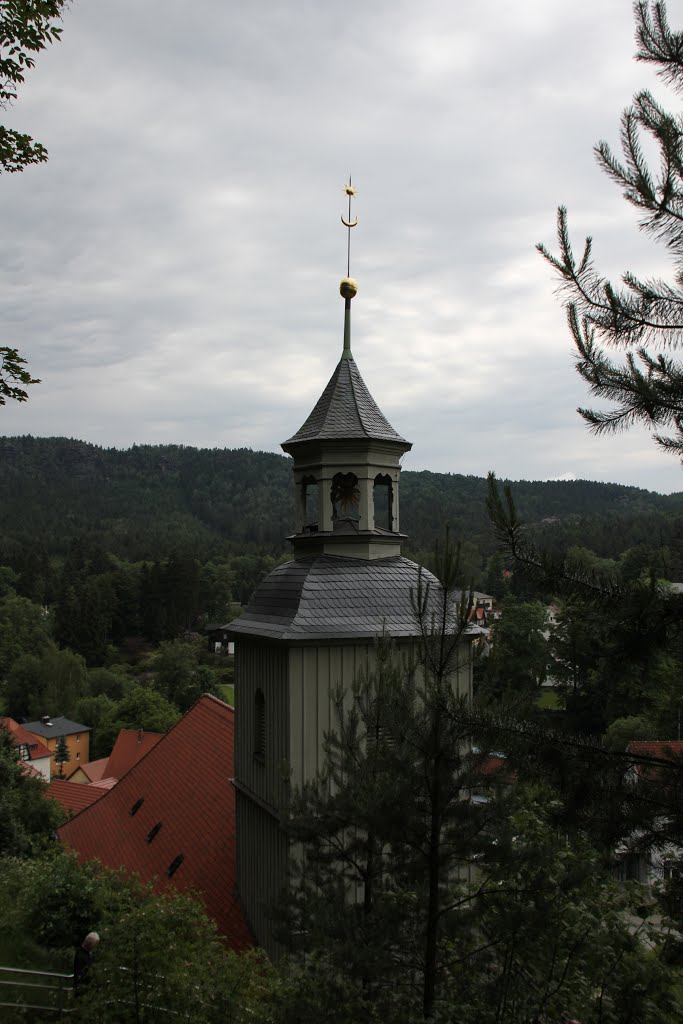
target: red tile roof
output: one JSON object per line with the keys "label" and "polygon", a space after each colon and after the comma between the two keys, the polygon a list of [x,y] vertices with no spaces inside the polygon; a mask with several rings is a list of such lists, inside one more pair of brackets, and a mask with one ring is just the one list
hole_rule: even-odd
{"label": "red tile roof", "polygon": [[146,732],[141,729],[121,729],[110,755],[106,769],[106,776],[120,779],[150,750],[163,738],[164,733]]}
{"label": "red tile roof", "polygon": [[65,810],[75,814],[90,806],[104,795],[105,790],[57,778],[53,778],[45,791],[45,795],[58,801]]}
{"label": "red tile roof", "polygon": [[28,747],[30,760],[34,760],[52,756],[50,751],[35,735],[31,733],[13,719],[8,717],[0,717],[0,727],[4,728],[10,733],[14,747],[24,744]]}
{"label": "red tile roof", "polygon": [[109,758],[105,757],[100,759],[78,764],[68,776],[69,780],[77,771],[82,770],[88,778],[90,783],[98,782],[103,776],[108,763]]}
{"label": "red tile roof", "polygon": [[[204,900],[206,908],[232,947],[240,950],[251,944],[251,934],[236,895],[235,791],[231,781],[234,771],[234,709],[216,698],[205,694],[103,798],[58,829],[61,840],[77,850],[81,860],[98,859],[110,868],[124,867],[145,882],[153,880],[157,891],[170,887],[197,892]],[[167,877],[167,870],[180,854],[184,858],[171,879]],[[102,793],[102,789],[81,786],[77,788]]]}
{"label": "red tile roof", "polygon": [[666,761],[674,761],[683,757],[683,740],[631,740],[627,746],[627,751],[638,756],[653,758]]}
{"label": "red tile roof", "polygon": [[510,784],[517,780],[517,773],[509,765],[506,757],[495,754],[491,754],[484,759],[479,766],[479,771],[482,777],[489,779],[492,778],[499,783]]}
{"label": "red tile roof", "polygon": [[107,790],[111,789],[115,785],[117,784],[118,780],[112,777],[108,777],[91,783],[88,785],[92,788]]}

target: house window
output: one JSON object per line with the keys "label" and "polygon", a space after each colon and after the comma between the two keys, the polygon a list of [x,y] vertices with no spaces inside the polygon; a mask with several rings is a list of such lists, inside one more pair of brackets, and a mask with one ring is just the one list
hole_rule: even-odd
{"label": "house window", "polygon": [[76,734],[76,742],[79,743],[80,743],[80,734]]}
{"label": "house window", "polygon": [[262,763],[265,759],[266,735],[265,697],[261,689],[257,689],[254,700],[254,758]]}
{"label": "house window", "polygon": [[142,806],[144,798],[139,798],[132,806],[129,812],[129,816],[134,816],[140,808]]}
{"label": "house window", "polygon": [[350,472],[345,474],[337,473],[332,479],[331,496],[334,520],[349,520],[358,521],[360,517],[360,490],[357,476]]}
{"label": "house window", "polygon": [[80,760],[80,752],[77,752],[76,755],[76,760]]}
{"label": "house window", "polygon": [[393,530],[393,494],[391,476],[378,474],[375,478],[373,489],[374,515],[374,524],[375,528],[391,531]]}

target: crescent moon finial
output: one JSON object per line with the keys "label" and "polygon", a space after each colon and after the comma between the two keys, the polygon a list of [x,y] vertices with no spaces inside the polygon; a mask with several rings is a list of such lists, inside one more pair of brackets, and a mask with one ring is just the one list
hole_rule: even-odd
{"label": "crescent moon finial", "polygon": [[352,184],[351,175],[348,182],[343,188],[344,193],[348,196],[348,216],[346,219],[342,213],[341,218],[342,223],[347,229],[347,278],[350,274],[350,233],[352,228],[358,225],[358,219],[356,216],[352,221],[351,214],[351,200],[357,194],[357,190]]}

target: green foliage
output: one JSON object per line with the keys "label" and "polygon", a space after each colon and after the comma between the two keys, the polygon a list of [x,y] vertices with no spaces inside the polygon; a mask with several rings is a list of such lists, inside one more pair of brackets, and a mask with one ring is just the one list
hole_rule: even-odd
{"label": "green foliage", "polygon": [[[54,23],[61,18],[67,0],[4,0],[0,10],[0,107],[4,107],[16,98],[18,85],[23,83],[26,71],[34,66],[36,54],[60,38],[61,30]],[[26,165],[45,161],[48,155],[44,147],[28,136],[0,126],[0,171],[13,172],[22,171]]]}
{"label": "green foliage", "polygon": [[25,598],[11,594],[0,600],[0,683],[4,680],[16,660],[23,654],[39,653],[49,645],[50,639],[49,623],[43,609]]}
{"label": "green foliage", "polygon": [[64,818],[60,807],[44,798],[45,782],[27,774],[23,770],[8,734],[4,729],[0,729],[0,856],[28,857],[43,847],[50,839],[54,831]]}
{"label": "green foliage", "polygon": [[[4,346],[0,346],[0,406],[5,405],[8,399],[20,402],[27,401],[28,393],[23,389],[27,386],[40,383],[40,380],[33,378],[25,368],[26,360],[21,357],[17,350]],[[4,166],[3,153],[3,137],[6,130],[0,126],[0,167]]]}
{"label": "green foliage", "polygon": [[116,704],[111,716],[104,717],[99,724],[97,735],[98,751],[101,757],[110,752],[121,729],[142,729],[155,732],[167,732],[181,716],[179,710],[154,689],[136,685],[130,688],[122,700]]}
{"label": "green foliage", "polygon": [[[188,570],[191,558],[200,564],[198,616],[210,621],[228,621],[222,614],[229,587],[232,600],[246,602],[257,583],[285,553],[284,538],[294,525],[293,489],[289,459],[274,454],[241,450],[201,450],[171,446],[137,446],[121,452],[67,439],[19,437],[2,439],[0,465],[0,560],[26,577],[19,592],[36,600],[56,586],[55,565],[46,564],[45,555],[65,561],[57,596],[72,585],[78,598],[83,576],[106,575],[117,594],[110,636],[116,643],[143,632],[151,640],[172,639],[163,618],[169,595],[164,576],[171,552],[176,551]],[[681,509],[681,495],[661,496],[632,487],[581,481],[552,481],[515,484],[520,513],[537,529],[545,545],[560,548],[582,543],[604,557],[616,558],[628,547],[651,543],[653,536],[674,550]],[[411,537],[405,550],[419,561],[429,563],[435,542],[447,522],[464,542],[463,578],[469,583],[474,568],[482,575],[486,560],[496,549],[483,509],[487,486],[481,478],[452,474],[403,472],[401,480],[401,527]],[[142,628],[139,585],[143,561],[149,573],[157,562],[157,578],[147,584],[143,605],[147,616],[151,605],[159,621]],[[94,545],[113,556],[107,569],[87,552]],[[70,553],[74,544],[84,552],[79,563]],[[493,590],[480,578],[474,580],[478,589]],[[60,643],[81,650],[67,636]]]}
{"label": "green foliage", "polygon": [[24,654],[15,661],[8,675],[5,692],[9,714],[14,718],[25,717],[35,719],[45,715],[74,717],[79,700],[87,693],[87,675],[84,659],[68,650],[60,651],[52,643],[48,643],[41,655]]}
{"label": "green foliage", "polygon": [[205,641],[200,637],[196,636],[191,638],[162,643],[153,662],[153,669],[155,673],[154,686],[169,703],[173,704],[183,712],[187,711],[202,694],[214,688],[214,677],[212,672],[200,663],[200,658],[205,649]]}
{"label": "green foliage", "polygon": [[461,959],[455,984],[468,993],[469,1011],[459,1016],[461,1021],[510,1022],[576,1018],[583,1021],[621,1024],[626,1019],[644,1023],[674,1020],[673,977],[661,957],[661,935],[648,917],[655,912],[654,902],[645,907],[641,887],[624,887],[609,879],[595,851],[580,833],[567,834],[555,827],[553,791],[543,789],[517,791],[514,809],[501,824],[486,859],[475,899],[475,910],[481,933],[490,939],[490,946]]}
{"label": "green foliage", "polygon": [[616,719],[611,723],[606,731],[604,740],[606,748],[613,751],[624,751],[631,740],[657,739],[657,731],[652,721],[644,715],[634,715]]}
{"label": "green foliage", "polygon": [[519,603],[507,601],[505,607],[503,618],[494,625],[491,632],[492,643],[489,655],[478,662],[478,699],[497,704],[502,702],[515,707],[518,712],[527,711],[537,702],[541,685],[545,678],[549,655],[548,643],[544,635],[546,625],[544,607],[539,603]]}
{"label": "green foliage", "polygon": [[414,662],[406,662],[387,636],[377,641],[374,670],[357,678],[350,694],[339,692],[334,696],[335,730],[325,737],[325,770],[293,797],[290,834],[304,849],[292,866],[297,881],[288,910],[288,931],[302,937],[303,952],[318,954],[320,967],[360,985],[368,1013],[383,1013],[395,1021],[421,1011],[429,1018],[443,996],[444,977],[448,975],[451,943],[469,937],[474,924],[467,908],[468,898],[457,878],[475,861],[490,813],[489,806],[462,798],[474,786],[484,755],[470,748],[470,722],[462,713],[470,694],[459,694],[460,674],[468,664],[469,652],[464,636],[469,608],[455,600],[452,587],[460,572],[458,552],[447,543],[434,557],[440,582],[437,593],[421,581],[414,598],[417,629],[421,635],[420,654]]}
{"label": "green foliage", "polygon": [[[581,258],[575,256],[570,241],[566,208],[559,207],[557,228],[559,255],[554,257],[542,244],[537,247],[560,277],[565,294],[568,323],[577,352],[576,369],[595,397],[609,400],[614,406],[605,410],[578,409],[595,434],[617,432],[640,422],[653,429],[654,440],[665,449],[680,456],[683,451],[683,366],[667,353],[680,346],[683,293],[678,272],[672,283],[656,278],[641,279],[627,271],[618,286],[599,274],[593,261],[591,237],[587,238]],[[683,123],[680,116],[666,111],[648,91],[641,91],[621,118],[622,163],[603,140],[594,148],[601,168],[620,188],[626,200],[640,212],[640,227],[665,244],[678,265],[683,254],[680,224],[683,199]],[[636,59],[652,64],[660,77],[679,92],[683,91],[683,33],[669,29],[665,3],[642,0],[634,5],[638,46]],[[659,153],[659,175],[652,172],[645,155],[651,145]],[[609,351],[615,348],[625,354],[623,360],[615,361]]]}
{"label": "green foliage", "polygon": [[172,1006],[174,1017],[198,1024],[222,1024],[225,1020],[240,1022],[265,1020],[265,1008],[262,994],[273,971],[263,957],[256,952],[239,956],[226,950],[218,940],[215,927],[197,900],[188,895],[169,892],[145,899],[127,908],[117,916],[109,915],[101,930],[102,941],[85,991],[79,1000],[78,1019],[116,1024],[149,1024],[168,1021],[168,1008]]}
{"label": "green foliage", "polygon": [[111,741],[112,731],[112,723],[118,724],[117,716],[118,710],[117,703],[102,693],[95,696],[88,696],[81,698],[76,706],[75,715],[75,721],[88,725],[91,729],[89,750],[91,761],[110,755],[113,745]]}
{"label": "green foliage", "polygon": [[288,992],[264,957],[257,950],[239,956],[227,950],[217,937],[215,925],[207,916],[199,900],[172,892],[159,895],[121,872],[111,872],[95,862],[80,864],[74,853],[59,846],[28,861],[6,856],[0,863],[4,885],[0,897],[0,933],[20,947],[28,934],[35,944],[26,953],[37,958],[21,964],[33,967],[47,949],[52,953],[45,967],[71,970],[73,950],[92,929],[102,937],[89,977],[72,1010],[73,1019],[113,1024],[167,1021],[169,1006],[180,1019],[206,1024],[272,1022],[273,995]]}
{"label": "green foliage", "polygon": [[16,895],[16,925],[28,931],[40,945],[52,949],[78,946],[89,931],[97,930],[106,917],[131,908],[142,898],[144,890],[132,880],[125,880],[122,875],[106,871],[94,861],[81,866],[76,853],[58,845],[48,853],[21,864],[4,862],[6,869],[13,882]]}

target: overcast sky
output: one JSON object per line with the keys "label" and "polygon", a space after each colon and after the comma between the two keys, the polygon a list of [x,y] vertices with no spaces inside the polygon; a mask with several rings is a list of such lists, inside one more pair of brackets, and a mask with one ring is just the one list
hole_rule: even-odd
{"label": "overcast sky", "polygon": [[596,166],[591,147],[602,137],[617,146],[620,111],[646,85],[675,109],[676,98],[635,60],[631,4],[625,0],[489,0],[484,5],[440,0],[350,0],[345,3],[202,0],[75,0],[64,16],[62,42],[41,55],[3,123],[29,133],[47,145],[50,163],[0,179],[0,316],[2,343],[18,346],[43,384],[32,389],[29,402],[0,409],[0,433],[74,437],[106,446],[160,443],[273,450],[298,429],[317,400],[341,353],[343,306],[337,287],[346,270],[343,184],[350,171],[358,190],[351,270],[360,287],[353,305],[353,352],[367,385],[392,425],[415,445],[403,467],[524,479],[574,477],[633,484],[665,492],[683,489],[680,464],[658,450],[644,431],[601,440],[591,436],[574,410],[590,400],[573,367],[572,349],[552,273],[533,249],[538,240],[554,245],[556,206],[566,203],[577,248],[592,233],[597,264],[609,274],[670,272],[664,251],[638,232],[636,215]]}

